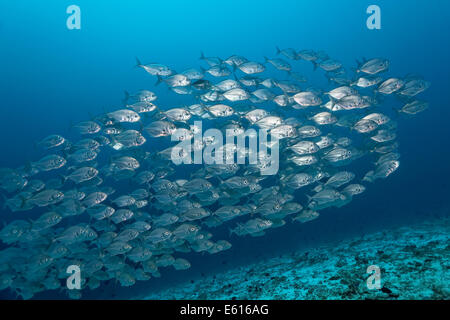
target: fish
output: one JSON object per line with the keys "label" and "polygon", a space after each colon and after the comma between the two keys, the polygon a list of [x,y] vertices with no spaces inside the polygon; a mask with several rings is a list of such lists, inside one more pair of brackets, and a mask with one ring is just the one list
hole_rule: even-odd
{"label": "fish", "polygon": [[[390,63],[385,57],[361,61],[353,69],[323,51],[310,49],[276,48],[276,54],[261,63],[235,53],[227,58],[201,55],[200,62],[208,67],[189,65],[180,73],[161,63],[142,64],[137,58],[136,67],[146,70],[145,77],[156,79],[155,87],[130,92],[113,108],[76,123],[64,136],[54,133],[36,141],[38,156],[13,168],[0,168],[0,183],[4,209],[16,213],[0,231],[0,289],[8,289],[27,300],[44,291],[64,292],[69,298],[80,299],[82,293],[68,290],[60,280],[66,278],[67,264],[80,265],[83,278],[82,290],[100,288],[109,281],[128,287],[155,277],[167,276],[161,269],[170,268],[178,272],[196,267],[199,262],[189,256],[213,254],[220,256],[235,244],[234,237],[270,237],[273,230],[297,222],[308,225],[327,208],[338,210],[369,191],[372,183],[381,183],[399,170],[401,157],[398,142],[400,122],[413,117],[431,106],[420,97],[432,84],[420,76],[396,76],[389,71]],[[296,70],[297,64],[309,61],[317,75],[327,81],[316,88],[309,83],[310,74]],[[202,158],[207,151],[214,155],[212,163],[195,163],[195,156]],[[262,133],[268,134],[255,151],[250,142]],[[165,94],[177,96],[176,103],[168,106]],[[278,169],[268,176],[262,171],[276,164]],[[241,139],[250,141],[248,147],[235,144]],[[161,82],[169,89],[157,87]],[[183,161],[172,161],[174,155]],[[218,134],[205,134],[210,129]]]}
{"label": "fish", "polygon": [[390,64],[388,59],[382,58],[373,58],[361,64],[358,62],[359,65],[356,71],[358,73],[362,72],[370,75],[374,75],[387,70],[388,69]]}
{"label": "fish", "polygon": [[54,170],[58,169],[62,167],[67,163],[66,159],[58,155],[54,154],[50,155],[48,155],[40,159],[39,161],[31,163],[31,166],[41,171],[47,171]]}
{"label": "fish", "polygon": [[304,91],[306,92],[301,92],[294,95],[293,98],[295,102],[301,106],[307,107],[320,105],[322,102],[321,98],[313,92],[312,92]]}
{"label": "fish", "polygon": [[124,109],[120,109],[122,110],[118,110],[108,113],[107,116],[117,122],[122,123],[122,122],[129,123],[133,123],[137,122],[141,119],[139,114],[132,110]]}
{"label": "fish", "polygon": [[273,65],[276,69],[285,71],[290,72],[292,68],[290,64],[286,61],[280,58],[274,58],[270,59],[266,57],[264,57],[266,63],[269,63]]}
{"label": "fish", "polygon": [[399,90],[403,87],[405,83],[402,79],[396,78],[389,78],[381,83],[378,87],[377,91],[384,94],[391,94]]}
{"label": "fish", "polygon": [[90,180],[97,176],[99,172],[96,168],[85,166],[87,167],[83,167],[77,168],[72,172],[68,175],[63,177],[66,181],[68,179],[71,180],[77,184]]}
{"label": "fish", "polygon": [[319,217],[319,213],[317,211],[309,210],[303,210],[302,212],[293,218],[293,221],[298,221],[302,223],[304,223],[309,222],[318,218]]}
{"label": "fish", "polygon": [[62,145],[66,142],[66,139],[63,137],[59,135],[55,134],[56,135],[50,135],[48,136],[36,143],[37,146],[42,147],[42,148],[47,150],[49,149],[58,147]]}
{"label": "fish", "polygon": [[325,59],[325,60],[318,62],[316,61],[318,60],[312,60],[312,62],[315,70],[318,66],[319,67],[327,72],[334,71],[341,68],[342,67],[342,63],[336,60],[332,59]]}
{"label": "fish", "polygon": [[427,109],[428,109],[429,103],[424,101],[415,100],[413,101],[408,103],[403,106],[398,112],[401,113],[412,115],[422,112]]}
{"label": "fish", "polygon": [[101,130],[101,126],[97,123],[94,121],[83,121],[73,125],[73,128],[76,128],[79,133],[82,134],[86,135],[87,134],[93,134],[97,133]]}
{"label": "fish", "polygon": [[162,76],[170,76],[173,72],[170,68],[162,64],[153,63],[149,64],[142,64],[138,58],[136,58],[136,66],[141,68],[151,75]]}
{"label": "fish", "polygon": [[256,74],[261,73],[265,71],[265,66],[260,63],[256,62],[249,61],[241,64],[238,66],[236,67],[244,73],[248,75]]}
{"label": "fish", "polygon": [[277,55],[281,54],[290,59],[291,60],[297,60],[297,55],[298,57],[296,50],[292,48],[278,49],[280,48],[276,47],[276,53]]}

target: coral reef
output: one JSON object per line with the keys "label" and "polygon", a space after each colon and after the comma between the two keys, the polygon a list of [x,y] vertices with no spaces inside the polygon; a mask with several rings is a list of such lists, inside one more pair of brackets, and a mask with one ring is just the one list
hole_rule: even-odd
{"label": "coral reef", "polygon": [[[378,232],[356,239],[350,239],[338,243],[325,245],[306,251],[292,253],[268,259],[246,266],[239,267],[194,281],[188,282],[140,297],[140,299],[450,299],[450,218],[444,218],[414,225]],[[370,275],[367,271],[369,265],[377,265],[380,269],[381,284],[380,289],[368,289],[367,280]]]}

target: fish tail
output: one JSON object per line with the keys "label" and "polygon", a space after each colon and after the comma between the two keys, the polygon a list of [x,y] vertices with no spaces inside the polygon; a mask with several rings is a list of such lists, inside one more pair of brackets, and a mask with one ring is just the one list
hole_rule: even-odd
{"label": "fish tail", "polygon": [[130,97],[130,95],[128,91],[124,90],[124,96],[125,94],[123,101],[122,99],[122,104],[125,105],[126,105],[126,104],[128,101]]}
{"label": "fish tail", "polygon": [[1,195],[2,203],[3,201],[2,206],[2,210],[5,210],[7,207],[7,200],[8,200],[6,196],[2,193],[0,195]]}
{"label": "fish tail", "polygon": [[28,200],[24,197],[22,196],[18,196],[22,199],[21,200],[20,208],[24,208],[27,201]]}
{"label": "fish tail", "polygon": [[142,65],[142,64],[138,57],[135,57],[136,63],[135,67],[141,67]]}
{"label": "fish tail", "polygon": [[200,54],[200,58],[198,59],[203,60],[205,59],[205,57],[203,51],[201,51]]}
{"label": "fish tail", "polygon": [[358,67],[354,68],[355,67],[350,67],[350,70],[356,74],[360,73],[360,71]]}
{"label": "fish tail", "polygon": [[334,107],[337,102],[337,99],[336,99],[331,96],[328,97],[330,97],[331,107],[332,109]]}
{"label": "fish tail", "polygon": [[269,63],[268,62],[269,59],[265,56],[264,55],[265,63]]}
{"label": "fish tail", "polygon": [[314,61],[311,61],[313,65],[313,70],[316,71],[318,66],[318,63]]}
{"label": "fish tail", "polygon": [[375,89],[374,87],[372,94],[373,98],[376,100],[378,100],[379,96],[380,98],[380,94],[379,92],[376,87]]}
{"label": "fish tail", "polygon": [[319,182],[319,183],[314,189],[315,192],[319,192],[323,190],[324,188],[324,184]]}
{"label": "fish tail", "polygon": [[63,182],[63,184],[65,184],[68,178],[69,177],[61,174],[59,175]]}
{"label": "fish tail", "polygon": [[158,86],[162,81],[162,77],[159,75],[157,75],[157,80],[155,84],[155,86]]}
{"label": "fish tail", "polygon": [[397,118],[401,115],[402,112],[401,109],[398,109],[394,107],[390,108],[394,111],[394,117]]}
{"label": "fish tail", "polygon": [[277,45],[276,47],[276,53],[277,55],[281,53],[281,51]]}
{"label": "fish tail", "polygon": [[32,170],[33,168],[33,162],[29,161],[27,161],[27,163],[25,165],[25,170],[28,172]]}

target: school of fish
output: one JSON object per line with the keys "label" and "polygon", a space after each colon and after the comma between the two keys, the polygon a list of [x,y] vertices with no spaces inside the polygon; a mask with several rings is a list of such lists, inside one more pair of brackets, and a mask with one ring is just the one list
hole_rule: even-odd
{"label": "school of fish", "polygon": [[[273,56],[260,63],[235,54],[226,59],[201,55],[202,67],[188,69],[180,73],[161,63],[144,64],[137,59],[137,65],[162,85],[194,102],[186,106],[165,106],[158,104],[157,94],[149,90],[127,93],[121,107],[73,125],[71,139],[55,133],[36,142],[43,156],[16,168],[0,168],[0,184],[4,209],[14,213],[15,220],[3,226],[0,233],[3,248],[0,252],[0,290],[9,289],[25,300],[45,290],[59,290],[75,300],[81,297],[83,291],[97,289],[104,281],[113,280],[125,287],[160,276],[160,268],[188,269],[192,264],[184,257],[190,252],[216,254],[230,248],[234,236],[270,236],[270,229],[281,227],[287,223],[306,223],[319,217],[321,209],[342,207],[364,191],[369,183],[386,178],[398,169],[400,164],[397,138],[397,120],[417,114],[427,109],[428,103],[415,97],[429,87],[429,82],[416,75],[389,77],[389,60],[384,58],[365,59],[349,70],[322,51],[286,49],[278,49]],[[170,158],[178,141],[191,141],[197,129],[193,121],[202,121],[205,127],[231,131],[237,136],[250,128],[264,130],[279,140],[279,170],[274,175],[262,175],[260,169],[268,164],[262,155],[256,164],[218,163],[197,165],[173,163]],[[294,70],[295,64],[306,64],[329,79],[326,90],[309,86],[307,78]],[[66,289],[67,269],[71,265],[80,266],[82,290]],[[213,233],[220,226],[230,229],[229,239],[215,239]],[[235,157],[241,150],[226,144],[225,157]],[[206,136],[192,148],[202,150],[213,142]],[[278,72],[282,79],[266,76]]]}

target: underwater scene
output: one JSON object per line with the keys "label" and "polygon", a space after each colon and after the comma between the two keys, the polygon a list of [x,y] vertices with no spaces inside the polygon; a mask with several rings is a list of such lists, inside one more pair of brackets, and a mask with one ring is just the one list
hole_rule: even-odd
{"label": "underwater scene", "polygon": [[449,40],[450,2],[446,0],[421,1],[301,0],[157,1],[18,0],[0,2],[0,111],[0,300],[58,299],[183,300],[448,300],[450,296],[450,175]]}

